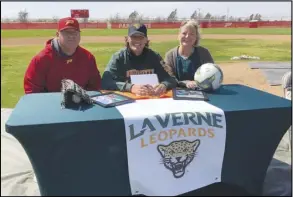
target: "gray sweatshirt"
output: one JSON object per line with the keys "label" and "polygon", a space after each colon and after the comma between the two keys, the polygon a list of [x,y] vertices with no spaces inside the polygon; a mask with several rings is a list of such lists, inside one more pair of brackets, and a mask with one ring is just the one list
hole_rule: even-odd
{"label": "gray sweatshirt", "polygon": [[165,69],[169,74],[177,79],[177,85],[180,87],[186,87],[187,80],[188,81],[193,80],[193,78],[194,74],[199,67],[203,64],[208,63],[214,63],[214,61],[209,51],[205,48],[201,46],[194,47],[194,50],[192,54],[186,59],[180,56],[178,52],[179,46],[176,47],[168,51],[165,56],[165,63],[166,63],[164,67]]}

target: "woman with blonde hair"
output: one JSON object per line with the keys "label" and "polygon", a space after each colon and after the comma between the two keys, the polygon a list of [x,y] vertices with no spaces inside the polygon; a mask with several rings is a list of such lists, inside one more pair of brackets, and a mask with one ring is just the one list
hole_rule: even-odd
{"label": "woman with blonde hair", "polygon": [[199,26],[195,20],[188,20],[190,21],[183,22],[180,27],[178,37],[179,42],[179,46],[177,46],[166,53],[165,60],[166,65],[165,70],[172,76],[176,77],[177,81],[179,87],[189,88],[193,89],[197,86],[193,79],[196,71],[202,64],[207,63],[215,63],[208,49],[201,46],[199,46],[200,38]]}

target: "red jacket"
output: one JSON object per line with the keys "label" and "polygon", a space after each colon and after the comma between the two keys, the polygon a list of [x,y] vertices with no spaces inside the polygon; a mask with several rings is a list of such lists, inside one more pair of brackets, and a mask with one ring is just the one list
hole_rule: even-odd
{"label": "red jacket", "polygon": [[61,92],[61,80],[66,78],[72,80],[86,90],[99,90],[101,86],[101,77],[98,69],[96,63],[94,56],[90,52],[83,48],[79,46],[74,54],[70,57],[64,57],[53,48],[51,43],[52,39],[47,41],[45,48],[31,60],[24,77],[24,89],[26,94],[32,93],[49,92]]}

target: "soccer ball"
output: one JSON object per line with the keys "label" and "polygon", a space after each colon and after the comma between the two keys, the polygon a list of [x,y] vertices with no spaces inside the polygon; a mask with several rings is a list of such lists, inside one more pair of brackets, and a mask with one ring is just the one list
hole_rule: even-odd
{"label": "soccer ball", "polygon": [[199,88],[206,91],[213,91],[219,88],[221,85],[223,81],[223,73],[219,66],[213,63],[205,63],[198,68],[194,75],[194,80]]}

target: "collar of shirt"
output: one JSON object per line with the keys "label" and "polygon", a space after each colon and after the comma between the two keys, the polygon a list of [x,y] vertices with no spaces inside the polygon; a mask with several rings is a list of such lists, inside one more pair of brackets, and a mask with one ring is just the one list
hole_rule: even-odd
{"label": "collar of shirt", "polygon": [[[193,46],[190,56],[186,57],[188,56],[179,55],[181,54],[178,53],[179,56],[185,60],[186,60],[190,57],[191,57],[194,52],[194,48]],[[179,48],[178,49],[179,51]]]}
{"label": "collar of shirt", "polygon": [[72,57],[70,56],[69,56],[63,52],[61,48],[57,38],[54,38],[51,43],[52,44],[52,48],[62,57]]}

